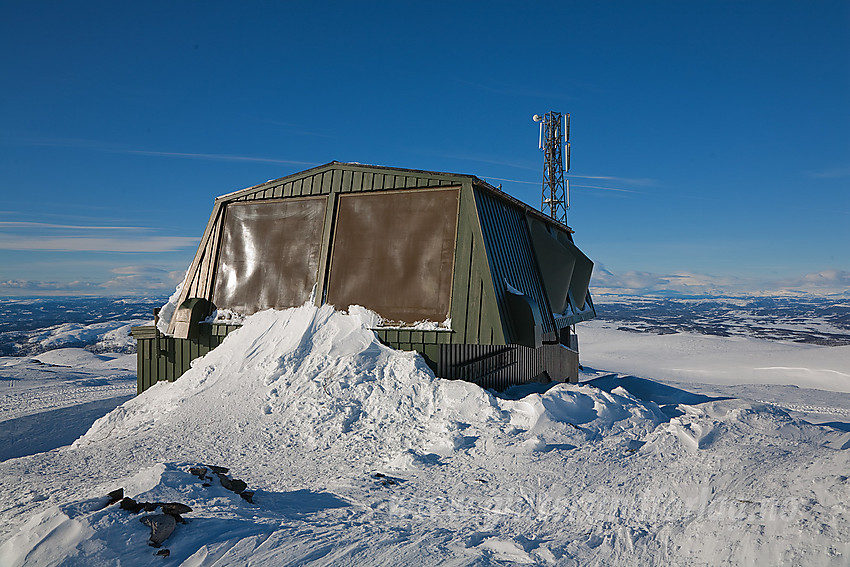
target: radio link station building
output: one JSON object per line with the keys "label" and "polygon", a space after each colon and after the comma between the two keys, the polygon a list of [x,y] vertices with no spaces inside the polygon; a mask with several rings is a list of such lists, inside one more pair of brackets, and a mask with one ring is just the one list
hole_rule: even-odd
{"label": "radio link station building", "polygon": [[444,173],[335,162],[218,197],[191,266],[166,335],[153,326],[135,327],[132,334],[138,341],[138,389],[140,393],[160,380],[175,380],[189,368],[190,361],[217,346],[237,325],[207,321],[216,309],[248,315],[267,308],[286,309],[311,301],[344,309],[359,304],[379,314],[384,322],[374,330],[381,341],[397,349],[418,351],[438,377],[471,381],[484,387],[502,389],[510,385],[538,381],[578,381],[578,343],[573,331],[575,323],[596,316],[588,289],[593,263],[574,244],[571,229],[472,175]]}

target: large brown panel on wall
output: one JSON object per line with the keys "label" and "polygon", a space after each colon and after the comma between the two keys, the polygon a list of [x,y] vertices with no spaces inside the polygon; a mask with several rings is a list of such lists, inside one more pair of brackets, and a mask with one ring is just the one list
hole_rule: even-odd
{"label": "large brown panel on wall", "polygon": [[228,204],[226,213],[215,279],[213,302],[216,306],[248,314],[267,308],[286,308],[300,305],[309,300],[317,275],[327,197],[317,197]]}
{"label": "large brown panel on wall", "polygon": [[351,194],[340,195],[326,302],[343,309],[355,304],[364,306],[380,314],[385,320],[409,324],[424,320],[443,322],[449,313],[457,220],[459,188]]}

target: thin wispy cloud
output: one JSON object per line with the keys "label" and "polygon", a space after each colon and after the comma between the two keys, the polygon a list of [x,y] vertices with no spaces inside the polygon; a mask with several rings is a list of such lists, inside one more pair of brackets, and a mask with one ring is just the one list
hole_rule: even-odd
{"label": "thin wispy cloud", "polygon": [[541,166],[533,166],[527,163],[520,163],[502,159],[473,154],[444,153],[438,152],[423,151],[419,153],[431,156],[435,156],[440,158],[480,163],[484,163],[490,165],[496,165],[537,172],[541,170]]}
{"label": "thin wispy cloud", "polygon": [[841,179],[850,177],[850,167],[838,167],[834,168],[826,169],[818,171],[813,171],[808,173],[809,177],[817,179]]}
{"label": "thin wispy cloud", "polygon": [[523,184],[536,185],[541,185],[541,181],[526,181],[494,177],[488,176],[484,176],[485,179],[492,180],[510,182]]}
{"label": "thin wispy cloud", "polygon": [[569,173],[570,178],[576,178],[596,180],[610,181],[642,186],[649,186],[657,184],[656,180],[648,178],[632,178],[613,176],[608,176],[580,175]]}
{"label": "thin wispy cloud", "polygon": [[581,188],[594,189],[598,190],[619,192],[637,194],[643,194],[643,192],[629,189],[618,188],[598,186],[571,183],[570,186],[572,188]]}
{"label": "thin wispy cloud", "polygon": [[5,141],[17,144],[51,147],[63,147],[81,149],[118,154],[176,158],[237,162],[269,163],[304,166],[315,166],[320,164],[316,162],[310,162],[269,157],[197,152],[184,152],[127,148],[91,140],[71,138],[64,139],[48,138],[35,139],[30,138]]}
{"label": "thin wispy cloud", "polygon": [[847,296],[850,292],[850,272],[832,269],[791,278],[777,279],[750,278],[716,275],[684,271],[670,274],[634,271],[620,272],[613,272],[598,264],[594,269],[591,281],[591,292],[605,294],[652,295],[694,295],[714,296],[721,295],[802,294]]}
{"label": "thin wispy cloud", "polygon": [[107,226],[85,225],[71,225],[44,223],[40,222],[17,221],[0,221],[0,229],[5,228],[26,228],[49,229],[89,230],[150,230],[144,227],[132,226]]}
{"label": "thin wispy cloud", "polygon": [[149,253],[170,252],[197,246],[200,238],[190,237],[155,236],[143,238],[134,237],[130,238],[106,238],[63,236],[10,236],[6,234],[0,234],[0,250],[33,251],[88,252],[145,252]]}
{"label": "thin wispy cloud", "polygon": [[51,280],[15,279],[0,280],[0,295],[15,296],[38,295],[99,295],[110,294],[121,295],[147,293],[168,293],[184,278],[185,271],[169,271],[156,266],[138,265],[136,266],[123,266],[110,270],[113,276],[105,280],[84,281],[79,279],[66,282]]}
{"label": "thin wispy cloud", "polygon": [[[634,190],[618,188],[598,186],[587,185],[570,183],[570,187],[573,188],[577,187],[580,188],[594,189],[598,190],[619,192],[628,193],[641,194],[642,192]],[[542,185],[542,181],[527,181],[502,178],[485,176],[485,179],[492,180],[516,183],[540,186]]]}
{"label": "thin wispy cloud", "polygon": [[277,164],[314,166],[320,164],[316,162],[309,162],[262,157],[224,154],[195,153],[183,152],[152,151],[147,150],[103,150],[112,153],[117,153],[163,157],[195,159],[222,161],[266,163],[273,163]]}

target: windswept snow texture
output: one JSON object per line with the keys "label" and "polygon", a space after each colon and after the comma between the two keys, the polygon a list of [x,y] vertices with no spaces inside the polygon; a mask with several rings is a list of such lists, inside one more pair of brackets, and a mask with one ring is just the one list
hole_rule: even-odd
{"label": "windswept snow texture", "polygon": [[[650,378],[587,370],[587,384],[519,387],[497,396],[472,384],[436,379],[417,354],[393,351],[378,342],[360,317],[306,305],[282,312],[267,311],[255,314],[175,383],[160,383],[96,421],[73,445],[0,463],[0,551],[0,565],[147,565],[160,560],[146,544],[150,530],[118,505],[102,508],[105,494],[119,487],[137,500],[182,502],[194,509],[165,543],[171,565],[697,565],[846,565],[850,556],[849,496],[850,432],[837,420],[829,426],[813,425],[775,404],[660,384]],[[223,465],[256,492],[251,504],[219,486],[204,487],[187,469],[196,464]],[[846,393],[833,392],[832,404],[849,406]],[[662,348],[641,355],[663,360]]]}

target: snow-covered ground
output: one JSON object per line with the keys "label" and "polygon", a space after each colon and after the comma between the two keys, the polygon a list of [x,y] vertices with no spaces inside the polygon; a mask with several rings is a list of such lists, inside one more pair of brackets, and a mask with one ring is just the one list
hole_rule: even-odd
{"label": "snow-covered ground", "polygon": [[[0,565],[150,565],[165,548],[173,565],[493,565],[519,563],[549,565],[847,565],[850,561],[850,451],[850,347],[824,347],[738,337],[624,332],[608,321],[581,324],[582,385],[526,386],[497,395],[470,384],[435,379],[417,354],[396,352],[379,344],[363,323],[363,317],[307,306],[286,311],[257,313],[174,384],[161,383],[133,399],[133,357],[71,349],[49,351],[34,358],[1,358],[0,448],[12,447],[0,461]],[[159,550],[147,545],[151,529],[138,520],[162,511],[134,513],[106,503],[105,495],[118,488],[138,502],[180,502],[192,508]],[[225,466],[254,493],[251,503],[226,488],[216,474],[205,482],[188,471],[193,467]],[[74,409],[99,402],[90,412]]]}

